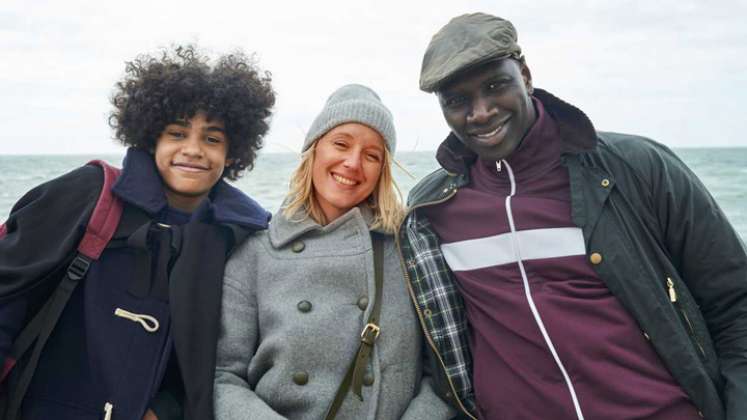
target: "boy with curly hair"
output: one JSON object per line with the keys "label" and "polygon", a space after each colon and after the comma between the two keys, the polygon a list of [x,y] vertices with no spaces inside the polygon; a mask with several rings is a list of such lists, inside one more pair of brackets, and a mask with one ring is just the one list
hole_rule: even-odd
{"label": "boy with curly hair", "polygon": [[[119,141],[129,147],[119,177],[110,192],[123,203],[123,212],[113,239],[71,296],[46,343],[27,387],[20,386],[9,378],[7,401],[21,403],[17,413],[5,412],[6,418],[39,419],[213,419],[212,395],[215,348],[220,310],[223,267],[230,250],[250,233],[266,228],[270,215],[255,202],[222,179],[236,180],[244,169],[251,169],[266,132],[275,98],[269,73],[261,73],[251,58],[240,52],[223,56],[213,63],[192,46],[174,48],[157,56],[141,56],[127,63],[125,78],[116,84],[109,123]],[[32,189],[14,206],[0,236],[0,363],[7,357],[15,337],[55,290],[83,233],[104,183],[101,168],[87,165]],[[21,370],[24,360],[19,360],[13,370]]]}

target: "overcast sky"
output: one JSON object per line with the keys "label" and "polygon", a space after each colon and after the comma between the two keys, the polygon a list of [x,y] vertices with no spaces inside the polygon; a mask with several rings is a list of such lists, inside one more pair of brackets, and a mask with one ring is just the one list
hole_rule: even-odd
{"label": "overcast sky", "polygon": [[266,151],[299,151],[305,131],[329,94],[341,84],[356,82],[372,86],[394,113],[400,150],[434,150],[448,132],[434,96],[417,90],[421,58],[430,37],[453,16],[478,10],[506,18],[514,22],[536,86],[545,89],[586,111],[598,129],[645,135],[673,147],[704,146],[747,146],[744,111],[747,100],[747,1],[732,0],[580,1],[409,1],[405,0],[291,1],[274,0],[233,2],[141,1],[75,1],[1,0],[0,15],[0,154],[107,153],[120,151],[106,122],[112,85],[123,75],[124,61],[174,43],[195,42],[213,56],[239,48],[256,53],[261,67],[271,72],[278,99]]}

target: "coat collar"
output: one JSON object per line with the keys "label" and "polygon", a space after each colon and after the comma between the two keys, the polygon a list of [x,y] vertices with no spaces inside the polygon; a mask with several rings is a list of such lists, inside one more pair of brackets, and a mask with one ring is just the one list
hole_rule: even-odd
{"label": "coat collar", "polygon": [[[153,216],[157,216],[168,207],[161,177],[158,173],[153,156],[145,150],[133,148],[129,148],[123,162],[123,171],[112,188],[112,192],[125,202],[141,209]],[[234,224],[255,229],[266,229],[271,215],[252,199],[242,192],[221,179],[212,189],[209,195],[193,213],[193,218],[225,224]]]}
{"label": "coat collar", "polygon": [[382,230],[369,228],[374,218],[372,210],[364,205],[354,207],[330,223],[324,226],[320,225],[301,211],[296,212],[291,218],[286,218],[283,214],[282,209],[275,214],[269,228],[269,238],[273,247],[280,248],[309,232],[316,231],[323,233],[331,232],[345,226],[352,224],[357,225],[356,228],[367,231],[375,231],[380,233],[384,233]]}
{"label": "coat collar", "polygon": [[[574,154],[594,149],[596,147],[597,139],[595,128],[583,111],[568,103],[541,89],[535,89],[533,95],[535,99],[541,102],[545,110],[556,122],[562,141],[562,152]],[[453,173],[466,174],[473,163],[477,159],[477,155],[464,146],[462,142],[451,132],[448,137],[439,146],[436,157],[441,166],[449,172]]]}

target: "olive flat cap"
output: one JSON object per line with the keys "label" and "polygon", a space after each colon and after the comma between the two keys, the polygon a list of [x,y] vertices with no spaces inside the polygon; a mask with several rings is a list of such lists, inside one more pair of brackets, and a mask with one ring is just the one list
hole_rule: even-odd
{"label": "olive flat cap", "polygon": [[440,85],[462,70],[496,59],[510,57],[517,58],[521,57],[521,49],[517,42],[517,31],[510,21],[484,13],[474,13],[459,16],[452,19],[432,37],[423,58],[420,77],[420,89],[426,92],[435,92]]}

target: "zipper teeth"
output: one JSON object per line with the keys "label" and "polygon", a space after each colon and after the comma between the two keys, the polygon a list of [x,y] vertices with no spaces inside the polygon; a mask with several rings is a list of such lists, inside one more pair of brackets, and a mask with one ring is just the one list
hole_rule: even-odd
{"label": "zipper teeth", "polygon": [[695,342],[703,356],[705,356],[705,351],[703,347],[695,333],[694,328],[689,318],[683,308],[680,307],[679,309],[689,327],[691,333]]}
{"label": "zipper teeth", "polygon": [[[477,420],[464,406],[449,375],[446,372],[446,368],[442,358],[435,345],[426,325],[422,312],[416,299],[415,294],[410,281],[409,273],[403,260],[400,242],[400,233],[403,223],[398,226],[395,238],[395,243],[397,247],[401,267],[406,280],[405,282],[410,296],[414,304],[415,310],[418,316],[426,340],[436,356],[443,370],[455,399],[463,413],[464,413],[472,419]],[[442,199],[417,205],[408,209],[402,220],[404,221],[407,215],[418,208],[441,203],[448,200],[456,194],[457,190],[455,187],[451,193]]]}
{"label": "zipper teeth", "polygon": [[549,335],[534,302],[530,289],[526,272],[524,267],[516,237],[516,230],[511,207],[511,198],[516,192],[516,183],[512,169],[506,160],[502,161],[508,172],[511,187],[511,191],[510,195],[506,197],[505,204],[508,219],[511,233],[512,244],[522,278],[525,294],[527,301],[536,323],[565,381],[571,395],[575,411],[579,420],[585,420],[573,385]]}

